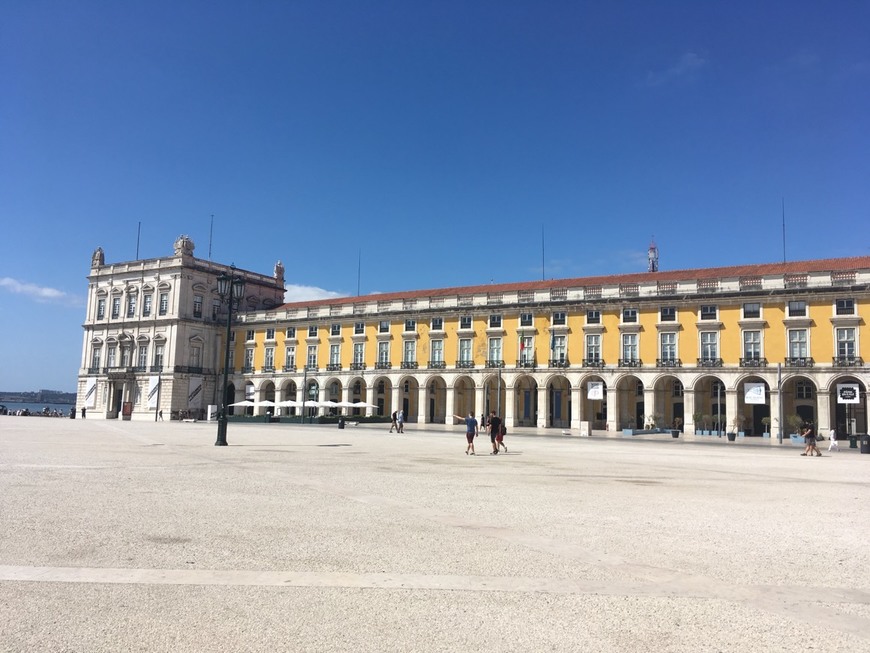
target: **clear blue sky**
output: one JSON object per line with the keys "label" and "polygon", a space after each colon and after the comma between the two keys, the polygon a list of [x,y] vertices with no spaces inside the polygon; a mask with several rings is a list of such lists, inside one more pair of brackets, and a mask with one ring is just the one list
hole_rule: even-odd
{"label": "clear blue sky", "polygon": [[359,251],[362,293],[645,270],[645,252],[653,234],[660,248],[662,270],[782,260],[781,202],[785,200],[788,260],[863,255],[870,253],[870,3],[858,1],[726,2],[429,1],[145,2],[7,0],[0,5],[0,390],[73,389],[80,360],[86,282],[91,252],[102,245],[108,262],[134,259],[141,220],[140,258],[169,255],[178,234],[189,234],[200,257],[208,256],[210,215],[214,215],[212,259],[269,274],[278,258],[285,262],[288,282],[315,296],[356,294]]}

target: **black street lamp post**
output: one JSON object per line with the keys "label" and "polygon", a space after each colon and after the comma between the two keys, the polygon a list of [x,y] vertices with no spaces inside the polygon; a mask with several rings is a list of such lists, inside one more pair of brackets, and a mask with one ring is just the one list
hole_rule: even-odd
{"label": "black street lamp post", "polygon": [[231,342],[230,343],[233,302],[239,302],[244,295],[245,281],[243,277],[235,274],[235,268],[231,266],[229,274],[223,272],[217,277],[218,293],[222,300],[227,301],[228,307],[223,382],[221,388],[221,405],[218,417],[218,428],[215,446],[228,446],[226,436],[228,415],[227,392]]}

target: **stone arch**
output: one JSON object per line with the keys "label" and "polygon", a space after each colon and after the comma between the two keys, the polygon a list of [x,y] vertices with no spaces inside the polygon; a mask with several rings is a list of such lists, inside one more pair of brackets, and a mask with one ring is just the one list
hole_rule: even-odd
{"label": "stone arch", "polygon": [[608,395],[608,384],[600,374],[592,373],[582,376],[579,383],[583,405],[581,412],[590,423],[590,429],[602,430],[608,428],[608,417],[609,409],[607,401]]}
{"label": "stone arch", "polygon": [[567,377],[562,374],[553,373],[546,380],[546,421],[545,426],[556,428],[570,428],[572,407],[571,400],[571,384]]}
{"label": "stone arch", "polygon": [[539,409],[538,404],[538,383],[536,378],[530,374],[521,374],[513,381],[513,425],[518,426],[536,426]]}
{"label": "stone arch", "polygon": [[427,423],[447,423],[447,386],[443,377],[437,375],[425,379],[425,414]]}
{"label": "stone arch", "polygon": [[702,426],[700,430],[723,433],[728,422],[726,404],[726,390],[724,381],[717,375],[710,373],[704,373],[695,378],[693,386],[695,407],[693,417],[696,433],[698,429],[698,416]]}
{"label": "stone arch", "polygon": [[636,375],[632,373],[626,373],[616,377],[614,384],[616,391],[616,406],[611,408],[616,411],[616,429],[631,428],[643,428],[645,419],[644,385],[642,380]]}
{"label": "stone arch", "polygon": [[503,375],[490,373],[484,376],[482,380],[483,384],[483,405],[480,409],[480,412],[485,412],[487,416],[494,410],[499,417],[504,417],[506,406],[507,386],[507,382]]}
{"label": "stone arch", "polygon": [[370,403],[375,405],[375,414],[379,416],[387,416],[397,409],[393,407],[392,392],[393,388],[393,384],[390,378],[386,376],[379,376],[374,379],[372,383],[372,399]]}
{"label": "stone arch", "polygon": [[[454,414],[457,415],[477,414],[475,408],[475,385],[473,379],[465,374],[454,378],[453,384]],[[479,410],[483,410],[482,406]]]}
{"label": "stone arch", "polygon": [[[824,390],[828,392],[830,398],[829,419],[830,428],[834,428],[840,437],[868,433],[867,396],[867,385],[854,374],[846,373],[839,373],[832,377]],[[857,386],[857,400],[854,404],[848,386]]]}
{"label": "stone arch", "polygon": [[654,378],[652,382],[653,400],[652,410],[657,422],[656,426],[681,429],[685,421],[684,388],[681,380],[676,374],[665,372]]}
{"label": "stone arch", "polygon": [[399,391],[397,408],[403,410],[405,422],[416,422],[418,417],[420,394],[419,390],[420,388],[419,382],[415,376],[411,375],[406,375],[401,377],[397,385]]}

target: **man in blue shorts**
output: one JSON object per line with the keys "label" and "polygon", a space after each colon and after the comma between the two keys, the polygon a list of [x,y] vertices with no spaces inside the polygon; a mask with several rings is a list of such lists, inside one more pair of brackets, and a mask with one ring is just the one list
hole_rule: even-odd
{"label": "man in blue shorts", "polygon": [[465,421],[466,427],[466,431],[467,447],[465,452],[467,456],[470,450],[470,455],[475,455],[474,446],[474,439],[478,433],[478,422],[474,417],[473,412],[469,412],[468,416],[464,418],[464,417],[458,415],[454,415],[454,418]]}

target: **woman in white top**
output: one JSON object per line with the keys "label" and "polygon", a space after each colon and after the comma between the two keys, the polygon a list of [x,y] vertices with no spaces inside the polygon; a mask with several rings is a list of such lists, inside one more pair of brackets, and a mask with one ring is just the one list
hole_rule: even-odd
{"label": "woman in white top", "polygon": [[828,451],[836,450],[839,451],[839,447],[837,439],[837,434],[836,429],[832,427],[829,433],[829,439],[830,441]]}

